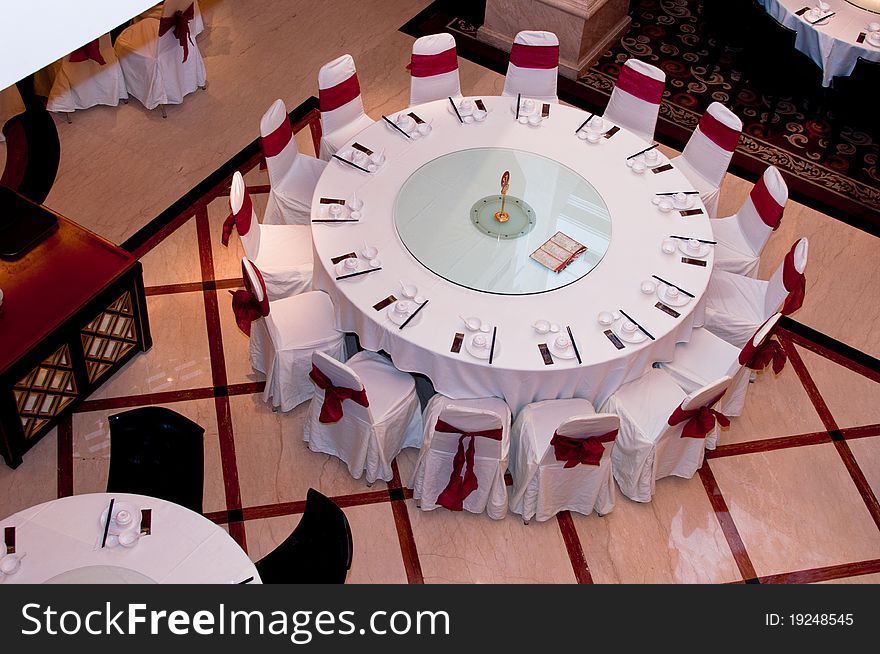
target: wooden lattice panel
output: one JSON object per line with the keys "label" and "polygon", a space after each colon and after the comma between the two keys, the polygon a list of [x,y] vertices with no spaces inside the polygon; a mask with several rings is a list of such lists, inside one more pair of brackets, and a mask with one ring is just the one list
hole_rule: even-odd
{"label": "wooden lattice panel", "polygon": [[130,292],[126,292],[105,309],[82,330],[81,335],[88,377],[90,382],[97,380],[128,352],[137,345],[137,336]]}
{"label": "wooden lattice panel", "polygon": [[14,394],[25,438],[33,437],[48,422],[76,398],[77,391],[70,354],[69,347],[65,344],[13,386]]}

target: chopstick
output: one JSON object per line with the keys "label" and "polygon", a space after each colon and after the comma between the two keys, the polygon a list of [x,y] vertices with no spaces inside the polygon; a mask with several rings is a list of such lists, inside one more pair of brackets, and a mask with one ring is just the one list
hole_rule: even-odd
{"label": "chopstick", "polygon": [[374,268],[361,271],[341,276],[336,277],[335,280],[340,280],[349,278],[377,271],[382,270],[381,266],[380,268]]}
{"label": "chopstick", "polygon": [[115,498],[111,498],[109,506],[101,543],[101,548],[105,548],[106,540],[108,535],[109,527],[110,522],[112,518],[112,512],[115,500]]}
{"label": "chopstick", "polygon": [[836,12],[832,12],[820,18],[819,18],[814,21],[810,22],[811,25],[815,25],[836,14]]}
{"label": "chopstick", "polygon": [[570,326],[567,326],[566,328],[570,339],[579,364],[581,364],[582,360],[577,346],[574,338],[572,334]]}
{"label": "chopstick", "polygon": [[592,113],[591,113],[583,123],[575,130],[575,134],[578,134],[587,124],[594,116],[596,114]]}
{"label": "chopstick", "polygon": [[236,582],[240,585],[243,584],[247,584],[253,581],[255,577],[251,576],[239,582]]}
{"label": "chopstick", "polygon": [[420,304],[416,310],[398,327],[401,331],[421,310],[429,301],[427,298],[424,303]]}
{"label": "chopstick", "polygon": [[668,196],[675,195],[678,193],[682,193],[686,195],[699,195],[699,191],[680,191],[676,192],[663,192],[655,193],[655,195],[662,196]]}
{"label": "chopstick", "polygon": [[627,314],[620,308],[620,313],[633,323],[647,336],[652,340],[656,340],[652,335],[637,322],[631,317]]}
{"label": "chopstick", "polygon": [[359,222],[359,219],[314,219],[310,221],[313,223],[340,223]]}
{"label": "chopstick", "polygon": [[384,120],[407,138],[411,140],[411,136],[397,126],[394,122],[389,119],[384,115],[382,115],[382,119]]}
{"label": "chopstick", "polygon": [[[713,244],[717,244],[717,241],[699,239],[697,238],[692,239],[701,243],[715,245]],[[688,237],[675,235],[671,235],[670,238],[678,239],[683,240],[691,240],[692,237]]]}
{"label": "chopstick", "polygon": [[655,275],[652,275],[652,277],[665,284],[668,286],[671,286],[677,289],[689,297],[694,298],[695,296],[691,293],[680,287],[674,284]]}
{"label": "chopstick", "polygon": [[456,115],[461,123],[463,124],[463,120],[460,114],[454,101],[451,97],[448,97],[449,100],[454,110]]}
{"label": "chopstick", "polygon": [[636,157],[659,146],[659,142],[638,152],[634,154],[627,157],[626,159],[628,160]]}
{"label": "chopstick", "polygon": [[493,331],[491,344],[489,357],[488,361],[491,366],[493,360],[494,352],[494,348],[496,340],[497,326],[493,326]]}
{"label": "chopstick", "polygon": [[517,103],[515,119],[518,120],[520,111],[521,93],[517,93]]}
{"label": "chopstick", "polygon": [[369,173],[370,171],[346,159],[335,154],[333,154],[332,157],[348,165],[358,169],[364,172]]}

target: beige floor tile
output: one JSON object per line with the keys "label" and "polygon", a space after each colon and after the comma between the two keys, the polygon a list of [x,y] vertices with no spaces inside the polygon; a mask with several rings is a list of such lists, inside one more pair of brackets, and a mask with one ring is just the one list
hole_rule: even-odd
{"label": "beige floor tile", "polygon": [[220,316],[221,330],[228,384],[245,383],[265,380],[265,375],[254,370],[251,366],[249,352],[249,337],[241,331],[236,322],[232,307],[232,296],[224,288],[218,291],[218,304]]}
{"label": "beige floor tile", "polygon": [[[73,414],[73,465],[74,493],[105,492],[107,484],[111,452],[110,437],[108,417],[127,409],[116,409]],[[205,428],[203,506],[204,513],[226,509],[226,504],[215,403],[213,398],[159,405],[175,411]]]}
{"label": "beige floor tile", "polygon": [[709,464],[754,566],[759,576],[880,558],[880,534],[833,444],[822,444],[711,460]]}
{"label": "beige floor tile", "polygon": [[862,472],[865,476],[875,496],[880,498],[880,436],[848,440],[847,443]]}
{"label": "beige floor tile", "polygon": [[512,514],[497,522],[484,515],[477,515],[466,512],[452,512],[442,509],[423,511],[417,508],[412,500],[407,500],[407,506],[425,583],[575,583],[576,579],[556,520],[525,525]]}
{"label": "beige floor tile", "polygon": [[302,428],[309,406],[307,402],[286,413],[272,412],[262,400],[262,395],[230,396],[231,408],[242,500],[245,507],[304,500],[310,486],[330,497],[386,489],[385,482],[377,481],[370,489],[363,478],[353,479],[345,465],[338,458],[310,451],[302,438]]}
{"label": "beige floor tile", "polygon": [[880,385],[872,380],[833,362],[809,350],[796,346],[810,375],[839,427],[853,427],[880,423]]}
{"label": "beige floor tile", "polygon": [[140,259],[143,265],[144,285],[148,287],[201,281],[202,277],[200,263],[195,220],[191,218]]}
{"label": "beige floor tile", "polygon": [[643,504],[631,501],[618,492],[617,500],[613,511],[602,518],[571,513],[594,583],[723,583],[742,579],[700,479],[696,477],[689,480],[670,478],[660,480],[651,503]]}
{"label": "beige floor tile", "polygon": [[230,212],[227,195],[212,201],[207,207],[210,229],[214,275],[215,279],[241,279],[242,275],[241,268],[241,260],[245,253],[240,240],[234,228],[229,240],[228,246],[223,246],[221,241],[223,224]]}
{"label": "beige floor tile", "polygon": [[57,427],[48,433],[24,455],[22,464],[14,470],[8,467],[4,462],[0,460],[0,517],[4,518],[31,506],[52,500],[57,498]]}
{"label": "beige floor tile", "polygon": [[[384,503],[344,508],[351,529],[353,546],[352,565],[345,583],[381,583],[406,584],[407,580],[390,503]],[[301,519],[301,514],[271,518],[245,522],[249,556],[256,562],[273,550],[289,536]]]}

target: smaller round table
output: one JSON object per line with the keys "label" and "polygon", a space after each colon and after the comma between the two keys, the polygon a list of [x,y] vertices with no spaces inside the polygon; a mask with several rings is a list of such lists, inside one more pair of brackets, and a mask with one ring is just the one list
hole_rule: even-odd
{"label": "smaller round table", "polygon": [[[23,556],[19,570],[11,575],[0,574],[0,583],[148,584],[153,583],[238,583],[251,578],[251,583],[260,583],[259,575],[252,561],[226,531],[206,518],[177,504],[147,496],[122,493],[98,493],[69,496],[31,507],[0,521],[0,529],[16,527],[15,554]],[[118,545],[100,548],[103,531],[100,518],[113,498],[117,504],[125,503],[137,509],[152,509],[151,533],[140,537],[133,547]]]}

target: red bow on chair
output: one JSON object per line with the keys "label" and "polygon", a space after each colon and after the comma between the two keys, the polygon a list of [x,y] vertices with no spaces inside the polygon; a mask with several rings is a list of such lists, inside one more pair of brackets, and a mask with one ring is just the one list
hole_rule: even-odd
{"label": "red bow on chair", "polygon": [[159,30],[158,34],[160,37],[169,31],[173,29],[174,36],[179,42],[184,51],[183,62],[187,61],[188,55],[188,46],[190,39],[189,21],[194,20],[194,5],[190,4],[188,8],[182,11],[176,11],[172,16],[164,16],[160,18]]}
{"label": "red bow on chair", "polygon": [[550,442],[554,449],[554,454],[557,461],[565,461],[564,468],[571,468],[581,464],[598,466],[605,451],[603,443],[614,441],[618,433],[617,429],[605,434],[582,438],[575,438],[563,436],[555,432]]}
{"label": "red bow on chair", "polygon": [[100,52],[99,38],[94,40],[72,52],[69,56],[69,60],[72,62],[80,62],[88,60],[92,60],[102,66],[106,64],[106,62]]}
{"label": "red bow on chair", "polygon": [[[457,450],[453,462],[453,469],[451,473],[449,482],[437,499],[437,504],[453,511],[463,511],[463,502],[472,492],[478,488],[478,481],[473,468],[475,455],[475,437],[484,437],[501,441],[503,432],[501,428],[469,432],[462,431],[439,418],[434,429],[439,432],[460,434]],[[463,445],[464,439],[471,437],[466,453]]]}
{"label": "red bow on chair", "polygon": [[772,360],[772,367],[775,374],[779,374],[786,364],[787,357],[781,345],[778,341],[767,338],[762,345],[754,349],[744,365],[753,370],[763,370]]}
{"label": "red bow on chair", "polygon": [[797,244],[797,242],[787,254],[784,260],[783,271],[783,284],[788,293],[781,311],[784,315],[789,315],[801,307],[803,303],[805,295],[805,275],[797,270],[794,261]]}
{"label": "red bow on chair", "polygon": [[358,391],[348,388],[335,386],[328,377],[313,364],[312,369],[309,376],[316,386],[322,389],[325,394],[319,417],[320,423],[335,423],[343,417],[342,402],[349,399],[364,407],[368,408],[369,404],[365,388]]}
{"label": "red bow on chair", "polygon": [[253,293],[247,290],[238,290],[233,293],[232,307],[238,327],[249,337],[251,333],[251,323],[265,315],[260,304]]}
{"label": "red bow on chair", "polygon": [[715,426],[716,420],[723,427],[729,426],[730,420],[720,412],[710,407],[722,397],[723,393],[699,409],[685,410],[679,405],[668,419],[668,424],[673,427],[687,420],[681,435],[682,438],[692,438],[705,439]]}
{"label": "red bow on chair", "polygon": [[225,220],[223,224],[221,241],[223,245],[227,247],[231,236],[232,230],[236,223],[236,218],[234,213],[230,213],[230,214]]}

